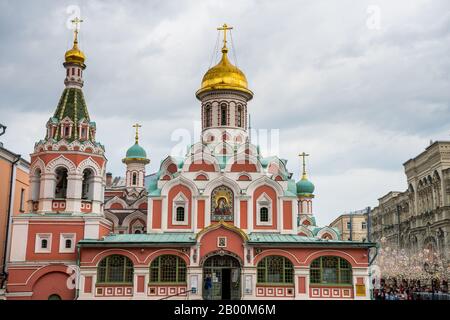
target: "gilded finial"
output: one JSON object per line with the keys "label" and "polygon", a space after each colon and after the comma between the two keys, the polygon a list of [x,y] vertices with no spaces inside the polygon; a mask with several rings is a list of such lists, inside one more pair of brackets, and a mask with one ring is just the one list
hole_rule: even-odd
{"label": "gilded finial", "polygon": [[139,136],[139,128],[143,127],[137,123],[133,125],[133,128],[137,129],[136,130],[135,139],[135,143],[138,144]]}
{"label": "gilded finial", "polygon": [[306,157],[307,157],[311,154],[308,154],[304,152],[303,152],[298,156],[302,158],[302,165],[303,167],[302,178],[300,179],[305,180],[307,179],[306,170]]}
{"label": "gilded finial", "polygon": [[224,53],[224,54],[228,52],[228,49],[226,45],[227,43],[226,36],[227,38],[227,31],[233,29],[233,27],[229,27],[227,24],[223,24],[223,26],[222,27],[218,27],[217,30],[225,32],[224,33],[223,42],[222,53]]}
{"label": "gilded finial", "polygon": [[71,22],[74,26],[74,47],[77,47],[78,43],[78,36],[80,24],[84,21],[83,20],[77,17],[75,19],[71,20]]}

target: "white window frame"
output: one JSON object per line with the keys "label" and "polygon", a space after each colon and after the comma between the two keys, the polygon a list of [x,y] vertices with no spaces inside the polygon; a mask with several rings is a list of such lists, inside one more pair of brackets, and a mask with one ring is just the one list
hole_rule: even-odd
{"label": "white window frame", "polygon": [[[265,193],[264,193],[260,195],[260,196],[257,200],[257,206],[256,210],[257,210],[256,214],[257,220],[257,225],[260,226],[272,226],[273,216],[272,199]],[[261,221],[260,216],[260,209],[264,207],[268,208],[268,221]]]}
{"label": "white window frame", "polygon": [[[74,233],[61,233],[60,236],[59,252],[62,253],[74,253],[75,251],[76,234]],[[67,240],[71,240],[72,242],[71,248],[66,248],[65,245],[65,241]]]}
{"label": "white window frame", "polygon": [[[51,252],[52,244],[52,234],[50,233],[38,233],[37,235],[36,233],[35,244],[35,253],[49,253]],[[47,241],[47,248],[42,248],[41,246],[42,240],[43,240],[46,239]]]}
{"label": "white window frame", "polygon": [[[187,199],[184,195],[184,194],[180,192],[174,199],[173,201],[172,214],[172,225],[188,225],[188,213],[189,203]],[[183,207],[184,209],[184,220],[182,221],[177,221],[177,211],[176,213],[178,207]]]}

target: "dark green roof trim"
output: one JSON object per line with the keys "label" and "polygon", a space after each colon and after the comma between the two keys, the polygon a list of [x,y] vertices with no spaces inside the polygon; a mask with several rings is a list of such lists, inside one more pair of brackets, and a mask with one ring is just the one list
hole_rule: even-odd
{"label": "dark green roof trim", "polygon": [[87,247],[110,246],[112,245],[120,247],[133,246],[151,246],[182,245],[186,245],[190,246],[196,243],[195,234],[193,233],[178,233],[157,233],[135,234],[115,234],[109,235],[100,240],[90,239],[86,239],[79,241],[79,247]]}
{"label": "dark green roof trim", "polygon": [[276,247],[282,245],[293,246],[297,246],[301,247],[308,246],[312,247],[319,246],[325,246],[330,247],[334,246],[341,247],[351,247],[366,248],[375,247],[377,243],[361,242],[352,241],[334,240],[328,240],[289,234],[260,233],[250,233],[249,238],[248,244],[255,245],[274,246]]}

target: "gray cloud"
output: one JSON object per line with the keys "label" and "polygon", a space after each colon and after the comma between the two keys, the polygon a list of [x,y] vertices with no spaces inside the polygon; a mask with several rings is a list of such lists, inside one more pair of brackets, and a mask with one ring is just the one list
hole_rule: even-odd
{"label": "gray cloud", "polygon": [[[133,141],[132,123],[139,121],[143,123],[142,142],[152,160],[149,171],[154,171],[176,142],[170,140],[172,132],[179,128],[193,129],[193,122],[200,117],[199,103],[194,95],[210,62],[217,35],[215,27],[225,22],[234,26],[233,39],[239,67],[245,72],[255,96],[249,107],[254,128],[280,128],[280,156],[289,160],[289,167],[298,177],[299,168],[297,154],[304,150],[310,153],[309,170],[317,192],[315,211],[320,223],[328,223],[341,212],[376,204],[376,199],[388,191],[406,189],[402,163],[422,151],[431,139],[448,139],[450,116],[450,55],[450,6],[448,1],[307,1],[118,1],[7,1],[0,2],[0,121],[8,126],[7,134],[1,138],[6,147],[25,155],[31,152],[35,141],[44,136],[46,120],[53,112],[63,88],[63,54],[71,45],[71,32],[65,28],[67,5],[79,4],[84,20],[79,42],[88,57],[84,91],[91,116],[98,124],[98,139],[107,147],[108,169],[116,175],[125,173],[120,160]],[[371,30],[366,27],[368,5],[377,5],[381,10],[381,30]]]}

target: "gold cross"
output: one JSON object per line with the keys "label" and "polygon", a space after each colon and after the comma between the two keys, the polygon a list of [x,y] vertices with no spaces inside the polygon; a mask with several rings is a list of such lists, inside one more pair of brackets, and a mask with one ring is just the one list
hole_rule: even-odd
{"label": "gold cross", "polygon": [[83,20],[77,17],[75,19],[71,20],[72,24],[75,26],[75,30],[78,31],[79,29],[80,24],[84,21]]}
{"label": "gold cross", "polygon": [[83,20],[76,17],[75,19],[71,20],[71,21],[74,26],[74,43],[75,45],[78,44],[78,36],[80,24],[84,21]]}
{"label": "gold cross", "polygon": [[218,27],[217,30],[222,31],[224,32],[224,36],[223,43],[224,43],[223,48],[226,48],[226,44],[227,42],[226,37],[226,33],[228,30],[232,30],[233,28],[234,27],[230,27],[226,24],[222,24],[224,25],[222,27]]}
{"label": "gold cross", "polygon": [[135,141],[137,145],[138,142],[139,136],[139,128],[143,127],[137,123],[132,126],[133,127],[136,129]]}
{"label": "gold cross", "polygon": [[306,157],[310,156],[311,155],[304,152],[298,155],[300,156],[298,157],[302,157],[303,167],[303,173],[302,178],[306,178]]}

